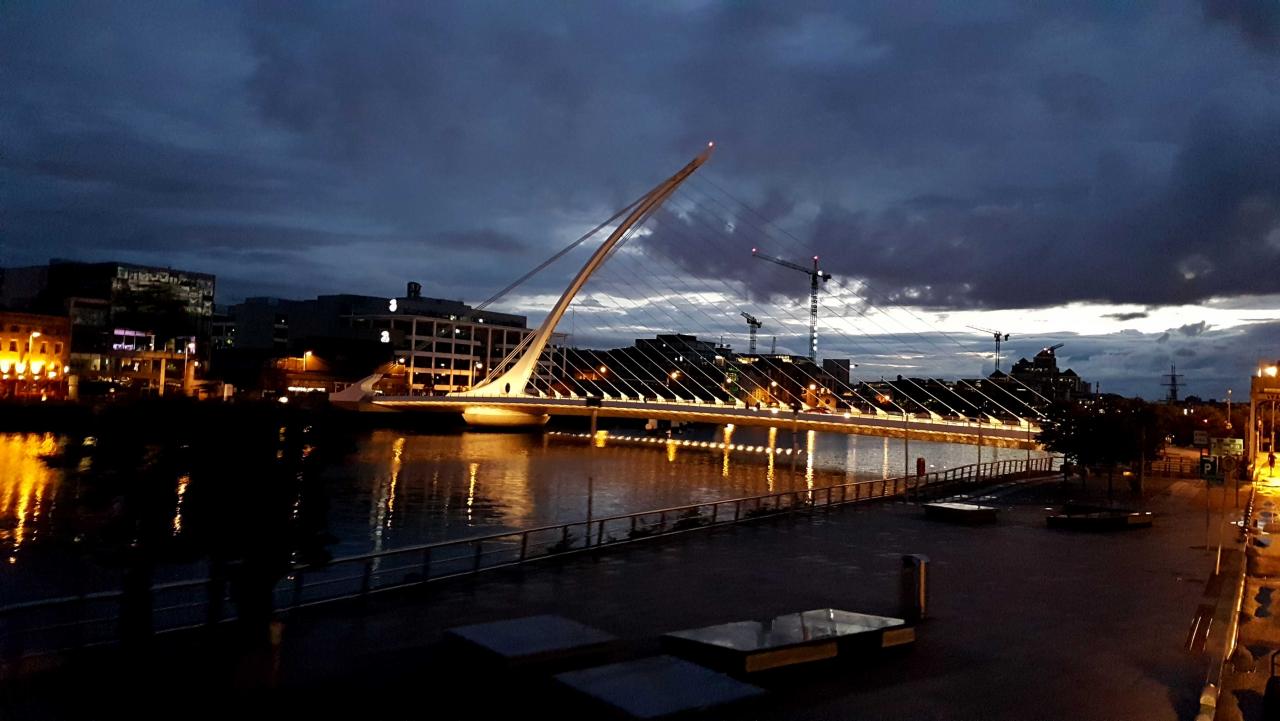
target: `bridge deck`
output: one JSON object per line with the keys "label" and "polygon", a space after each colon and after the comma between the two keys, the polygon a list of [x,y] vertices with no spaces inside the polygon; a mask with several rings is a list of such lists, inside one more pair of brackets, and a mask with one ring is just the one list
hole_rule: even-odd
{"label": "bridge deck", "polygon": [[611,399],[589,406],[585,398],[548,398],[513,396],[473,397],[449,396],[377,396],[370,403],[386,409],[461,413],[468,408],[486,407],[552,415],[664,420],[698,423],[772,427],[790,426],[795,429],[861,435],[900,437],[907,433],[912,438],[946,442],[1014,447],[1039,447],[1035,439],[1040,429],[1033,425],[1005,425],[936,419],[906,418],[855,413],[839,414],[808,411],[797,412],[688,401],[647,402]]}

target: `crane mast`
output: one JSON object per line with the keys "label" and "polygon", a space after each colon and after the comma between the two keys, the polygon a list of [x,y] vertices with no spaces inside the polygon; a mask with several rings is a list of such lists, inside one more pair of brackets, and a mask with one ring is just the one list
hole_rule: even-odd
{"label": "crane mast", "polygon": [[1002,342],[1006,342],[1010,339],[1010,334],[988,329],[972,326],[967,326],[971,329],[986,333],[992,334],[995,346],[995,361],[994,359],[995,372],[999,373],[1000,357],[1000,351]]}
{"label": "crane mast", "polygon": [[810,310],[809,343],[809,358],[816,362],[817,358],[817,326],[818,294],[820,283],[828,281],[832,278],[831,274],[822,272],[819,267],[819,258],[816,254],[812,260],[812,269],[796,263],[762,253],[753,247],[752,252],[753,257],[768,261],[806,274],[810,277]]}
{"label": "crane mast", "polygon": [[762,323],[752,315],[744,311],[740,313],[746,320],[749,327],[749,353],[754,355],[756,353],[757,341],[757,330],[762,327]]}

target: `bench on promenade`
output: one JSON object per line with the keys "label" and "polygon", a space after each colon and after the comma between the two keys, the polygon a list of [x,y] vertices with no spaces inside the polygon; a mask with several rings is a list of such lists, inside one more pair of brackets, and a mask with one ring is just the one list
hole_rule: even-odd
{"label": "bench on promenade", "polygon": [[537,615],[457,627],[446,630],[446,638],[477,656],[511,667],[535,665],[566,665],[575,662],[596,659],[609,651],[617,642],[617,638],[611,634],[557,615]]}
{"label": "bench on promenade", "polygon": [[938,502],[923,504],[926,519],[963,524],[974,525],[996,523],[998,509],[995,507],[969,503],[951,502]]}
{"label": "bench on promenade", "polygon": [[663,647],[669,652],[716,669],[735,674],[747,674],[799,664],[837,658],[851,658],[877,652],[881,649],[913,643],[916,630],[903,619],[857,613],[827,608],[783,615],[766,622],[748,621],[729,623],[669,633],[662,637]]}
{"label": "bench on promenade", "polygon": [[1047,515],[1046,521],[1049,528],[1085,531],[1102,531],[1125,530],[1150,527],[1153,522],[1152,513],[1126,509],[1078,504],[1067,504],[1061,513]]}
{"label": "bench on promenade", "polygon": [[655,719],[686,714],[748,701],[763,695],[764,690],[691,662],[665,655],[651,657],[561,673],[554,676],[555,681],[589,702],[602,707],[616,717],[643,719]]}

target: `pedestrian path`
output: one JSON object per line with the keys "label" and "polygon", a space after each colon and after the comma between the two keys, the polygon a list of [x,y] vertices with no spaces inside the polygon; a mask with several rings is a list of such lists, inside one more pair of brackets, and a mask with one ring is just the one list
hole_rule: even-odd
{"label": "pedestrian path", "polygon": [[1216,718],[1222,721],[1253,721],[1262,719],[1263,692],[1269,675],[1271,655],[1280,649],[1280,525],[1280,470],[1271,466],[1267,454],[1258,454],[1255,460],[1254,488],[1255,497],[1249,544],[1246,550],[1245,584],[1240,610],[1240,623],[1235,654],[1226,672]]}

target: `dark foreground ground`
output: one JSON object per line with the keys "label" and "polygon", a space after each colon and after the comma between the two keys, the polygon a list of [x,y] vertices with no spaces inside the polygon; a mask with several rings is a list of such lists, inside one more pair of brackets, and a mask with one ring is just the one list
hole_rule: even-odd
{"label": "dark foreground ground", "polygon": [[963,527],[925,521],[913,505],[883,505],[693,534],[598,556],[438,586],[354,607],[317,609],[285,620],[273,688],[242,689],[271,668],[228,658],[217,639],[171,638],[133,654],[110,652],[65,660],[58,670],[4,690],[3,718],[197,717],[408,719],[531,717],[585,718],[539,678],[472,667],[440,643],[442,630],[457,625],[546,612],[565,615],[627,639],[626,653],[639,656],[657,650],[656,636],[666,631],[824,607],[891,615],[897,610],[900,555],[920,552],[932,558],[932,608],[915,645],[864,663],[828,665],[764,678],[769,695],[755,705],[705,718],[794,719],[1190,719],[1205,675],[1203,659],[1184,650],[1186,634],[1214,560],[1205,550],[1205,517],[1189,481],[1153,485],[1142,506],[1157,513],[1154,528],[1115,534],[1081,534],[1045,529],[1043,507],[1058,499],[1057,484],[1004,498],[997,526]]}

